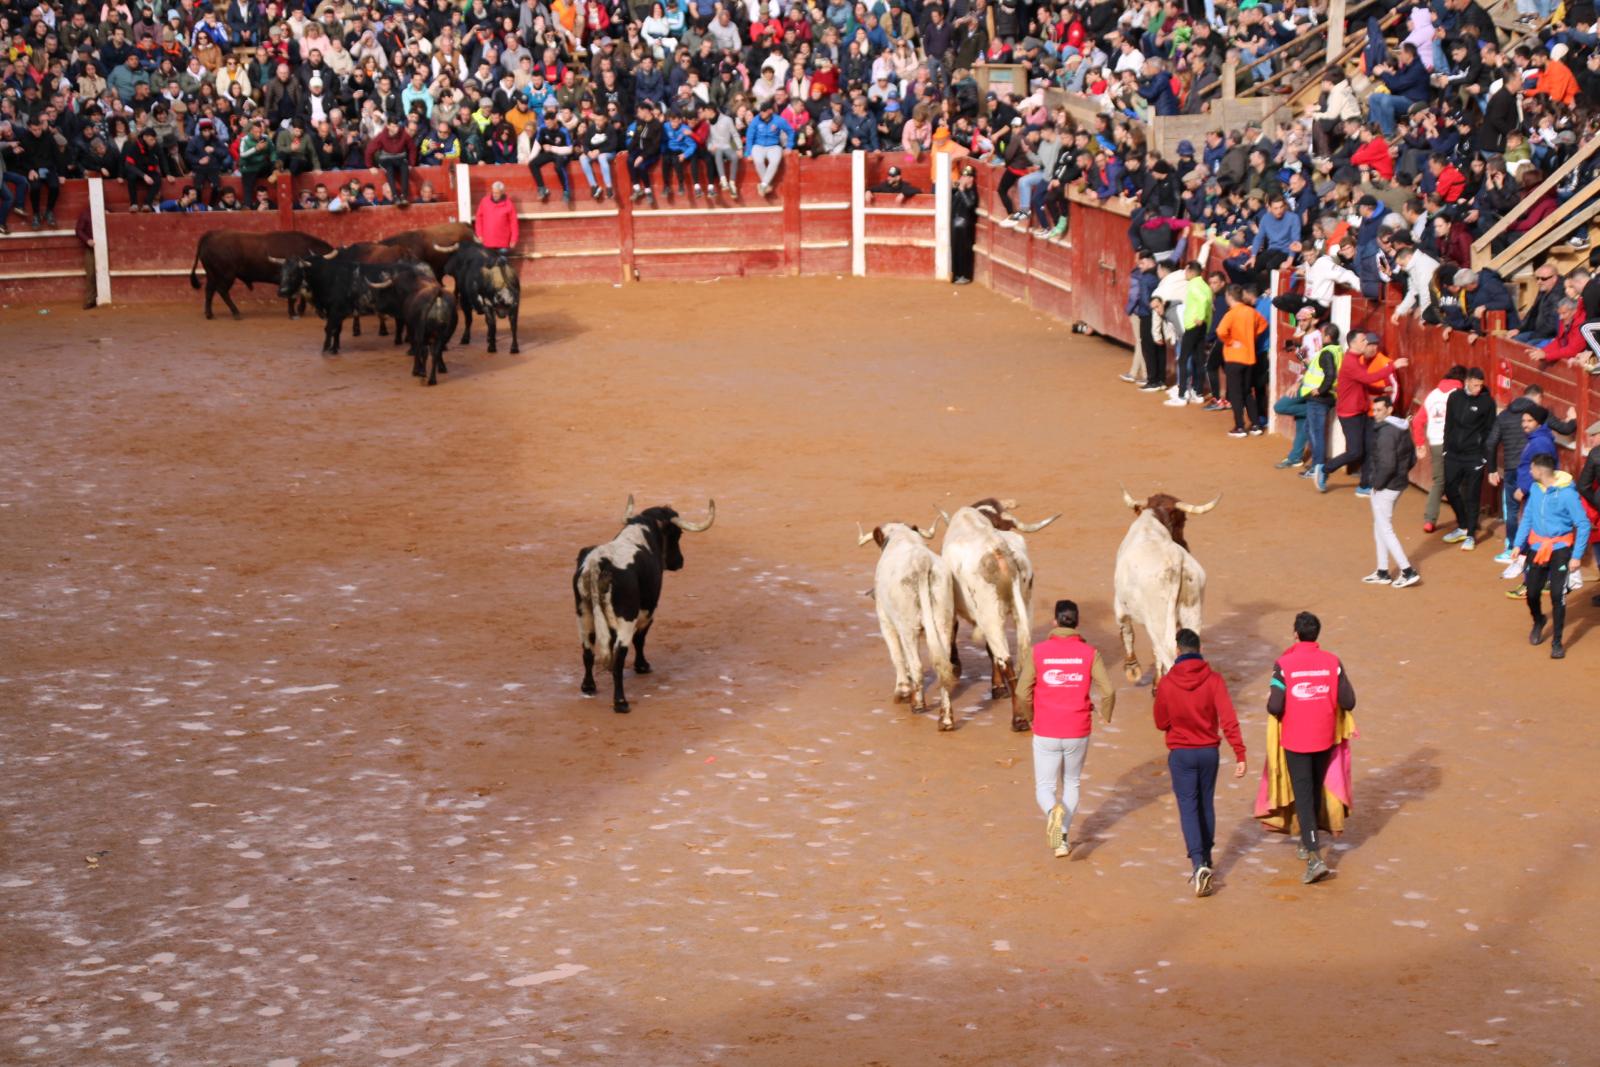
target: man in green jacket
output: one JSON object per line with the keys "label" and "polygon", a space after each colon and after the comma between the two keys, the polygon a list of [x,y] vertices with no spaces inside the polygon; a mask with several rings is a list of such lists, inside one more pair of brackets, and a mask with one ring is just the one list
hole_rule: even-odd
{"label": "man in green jacket", "polygon": [[1178,401],[1191,404],[1201,403],[1200,390],[1196,387],[1203,378],[1203,343],[1212,318],[1214,295],[1211,287],[1198,263],[1192,262],[1185,267],[1187,280],[1184,293],[1182,317],[1183,332],[1179,354],[1176,380]]}

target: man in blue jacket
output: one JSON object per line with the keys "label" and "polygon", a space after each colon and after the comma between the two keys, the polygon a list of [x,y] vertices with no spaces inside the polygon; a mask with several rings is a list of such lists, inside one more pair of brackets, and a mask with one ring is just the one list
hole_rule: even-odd
{"label": "man in blue jacket", "polygon": [[1152,57],[1145,60],[1138,90],[1139,95],[1151,104],[1154,114],[1158,116],[1175,116],[1181,113],[1180,102],[1172,87],[1172,78],[1162,60]]}
{"label": "man in blue jacket", "polygon": [[1369,300],[1377,300],[1382,296],[1383,282],[1378,262],[1380,237],[1383,228],[1382,223],[1387,211],[1384,205],[1371,195],[1363,195],[1358,202],[1358,213],[1362,221],[1357,231],[1356,272],[1360,280],[1362,295]]}
{"label": "man in blue jacket", "polygon": [[1401,60],[1398,68],[1392,68],[1382,63],[1371,72],[1380,77],[1388,89],[1388,93],[1374,93],[1367,98],[1368,111],[1372,119],[1378,123],[1386,139],[1394,137],[1398,117],[1404,116],[1415,103],[1427,103],[1430,97],[1429,72],[1420,59],[1416,46],[1408,42],[1401,45]]}
{"label": "man in blue jacket", "polygon": [[1551,659],[1563,659],[1565,654],[1563,638],[1568,573],[1575,546],[1588,544],[1590,523],[1570,474],[1557,471],[1552,453],[1533,455],[1529,463],[1533,489],[1524,506],[1516,543],[1527,560],[1527,601],[1533,620],[1530,643],[1537,646],[1544,641],[1546,618],[1542,610],[1542,594],[1546,583],[1550,585],[1552,634]]}
{"label": "man in blue jacket", "polygon": [[1142,390],[1151,391],[1165,386],[1152,384],[1148,376],[1148,368],[1157,343],[1154,337],[1151,301],[1158,281],[1153,254],[1147,249],[1140,249],[1136,254],[1136,266],[1130,277],[1125,312],[1130,318],[1134,327],[1134,357],[1129,373],[1122,375],[1122,380],[1130,382],[1138,381]]}
{"label": "man in blue jacket", "polygon": [[752,159],[758,174],[758,191],[764,196],[770,192],[785,151],[794,144],[794,129],[782,117],[775,115],[773,101],[769,98],[759,105],[758,115],[750,123],[745,134],[745,156]]}

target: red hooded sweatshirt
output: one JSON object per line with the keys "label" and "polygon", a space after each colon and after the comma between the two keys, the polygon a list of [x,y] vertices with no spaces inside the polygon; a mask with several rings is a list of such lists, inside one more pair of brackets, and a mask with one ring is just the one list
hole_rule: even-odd
{"label": "red hooded sweatshirt", "polygon": [[1168,749],[1216,747],[1225,735],[1237,761],[1244,762],[1246,753],[1235,711],[1223,679],[1197,653],[1180,657],[1158,685],[1154,699],[1154,724],[1166,734]]}

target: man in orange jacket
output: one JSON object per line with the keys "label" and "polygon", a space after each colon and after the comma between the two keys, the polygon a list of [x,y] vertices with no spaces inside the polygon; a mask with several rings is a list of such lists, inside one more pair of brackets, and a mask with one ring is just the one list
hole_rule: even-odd
{"label": "man in orange jacket", "polygon": [[1229,432],[1230,437],[1239,438],[1263,433],[1257,423],[1263,413],[1257,410],[1253,394],[1248,388],[1248,379],[1256,364],[1256,340],[1269,329],[1266,320],[1245,297],[1242,286],[1232,284],[1226,291],[1229,306],[1215,330],[1222,348],[1228,400],[1233,413],[1234,427]]}

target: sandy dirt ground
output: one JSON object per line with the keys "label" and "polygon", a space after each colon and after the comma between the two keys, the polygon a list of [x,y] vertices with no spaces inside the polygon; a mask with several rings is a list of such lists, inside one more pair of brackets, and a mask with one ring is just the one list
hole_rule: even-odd
{"label": "sandy dirt ground", "polygon": [[[4,312],[3,399],[11,462],[0,489],[0,1063],[73,1065],[618,1064],[1594,1064],[1597,990],[1594,686],[1600,612],[1580,597],[1564,664],[1526,646],[1526,609],[1505,599],[1489,554],[1420,544],[1420,495],[1407,494],[1399,516],[1426,580],[1407,592],[1371,587],[1370,511],[1342,477],[1326,497],[1273,466],[1281,440],[1227,440],[1223,415],[1170,410],[1114,380],[1127,354],[985,292],[914,283],[818,279],[529,292],[520,357],[453,350],[443,385],[418,387],[406,360],[370,334],[333,361],[318,357],[319,328],[256,302],[243,322],[203,321],[197,304],[83,315]],[[876,552],[855,546],[855,522],[928,521],[934,505],[1012,495],[1024,516],[1067,515],[1032,538],[1037,633],[1057,595],[1080,600],[1089,638],[1119,663],[1109,607],[1113,553],[1128,523],[1117,485],[1224,501],[1188,531],[1209,576],[1205,641],[1240,705],[1253,773],[1219,786],[1219,892],[1193,899],[1147,685],[1122,685],[1115,724],[1094,734],[1071,861],[1051,858],[1031,792],[1030,742],[991,701],[970,643],[953,734],[891,702],[892,674],[868,598]],[[1300,608],[1318,611],[1359,692],[1354,825],[1334,851],[1335,879],[1303,888],[1291,845],[1250,820],[1269,671]],[[627,679],[633,715],[583,697],[569,577],[577,549],[615,534],[628,493],[696,515],[715,496],[717,525],[689,538],[650,641],[655,674]]]}

